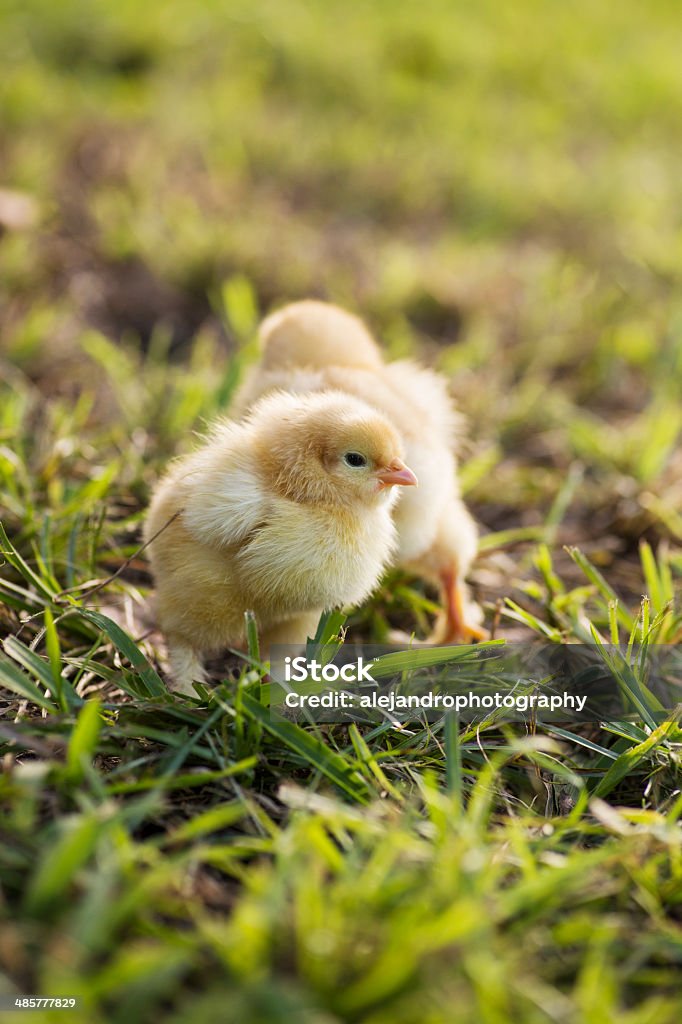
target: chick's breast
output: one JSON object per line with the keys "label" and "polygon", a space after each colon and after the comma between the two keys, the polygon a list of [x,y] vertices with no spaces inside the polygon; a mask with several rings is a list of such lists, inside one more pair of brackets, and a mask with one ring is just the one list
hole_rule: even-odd
{"label": "chick's breast", "polygon": [[235,561],[244,592],[256,608],[268,609],[269,617],[275,619],[292,612],[317,608],[322,609],[359,602],[371,591],[395,543],[395,528],[388,510],[371,516],[357,513],[316,509],[279,498],[271,507],[268,519],[238,551]]}

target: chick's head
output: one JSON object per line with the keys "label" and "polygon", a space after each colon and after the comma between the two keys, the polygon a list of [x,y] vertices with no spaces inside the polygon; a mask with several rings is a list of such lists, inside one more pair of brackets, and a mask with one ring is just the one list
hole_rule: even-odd
{"label": "chick's head", "polygon": [[304,395],[280,393],[261,400],[254,412],[254,419],[258,421],[258,462],[265,480],[277,493],[301,503],[332,507],[376,506],[394,501],[396,487],[417,485],[416,475],[404,464],[401,438],[389,421],[363,402],[346,394],[327,392]]}

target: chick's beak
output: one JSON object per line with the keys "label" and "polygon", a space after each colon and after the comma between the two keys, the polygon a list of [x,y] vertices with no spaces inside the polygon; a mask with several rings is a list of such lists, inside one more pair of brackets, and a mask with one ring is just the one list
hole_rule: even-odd
{"label": "chick's beak", "polygon": [[416,486],[418,482],[417,478],[413,471],[399,458],[395,458],[389,465],[376,471],[376,476],[378,480],[380,488],[397,485],[402,486]]}

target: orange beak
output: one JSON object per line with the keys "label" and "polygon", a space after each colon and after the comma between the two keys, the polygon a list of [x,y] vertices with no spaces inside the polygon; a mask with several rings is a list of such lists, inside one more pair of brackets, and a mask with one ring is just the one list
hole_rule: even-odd
{"label": "orange beak", "polygon": [[387,467],[377,470],[375,475],[378,479],[380,488],[394,486],[417,486],[418,482],[417,478],[413,471],[407,467],[401,459],[395,458]]}

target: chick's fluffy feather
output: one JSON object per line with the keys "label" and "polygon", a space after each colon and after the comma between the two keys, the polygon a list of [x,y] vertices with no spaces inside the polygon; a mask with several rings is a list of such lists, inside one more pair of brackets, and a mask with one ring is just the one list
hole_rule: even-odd
{"label": "chick's fluffy feather", "polygon": [[410,360],[385,364],[379,348],[360,319],[333,305],[311,300],[294,303],[267,318],[261,328],[262,359],[245,383],[236,399],[236,414],[246,411],[255,400],[275,389],[302,394],[333,389],[361,399],[390,420],[402,437],[406,460],[419,478],[419,489],[410,488],[401,493],[394,516],[399,538],[393,561],[421,574],[441,587],[446,612],[431,639],[438,642],[479,636],[480,609],[468,602],[464,579],[477,549],[477,528],[460,496],[455,455],[461,422],[450,398],[444,378]]}
{"label": "chick's fluffy feather", "polygon": [[[360,602],[372,589],[395,545],[396,535],[390,509],[395,497],[394,488],[379,488],[371,470],[388,465],[403,453],[399,436],[387,420],[358,399],[329,391],[321,394],[297,395],[277,392],[258,402],[243,421],[218,424],[202,448],[175,463],[154,493],[145,528],[155,580],[158,618],[167,638],[176,688],[190,692],[191,679],[200,677],[202,654],[244,642],[244,611],[254,610],[263,642],[303,642],[325,608]],[[343,464],[342,453],[347,450],[364,452],[368,460],[368,471],[358,473]]]}

